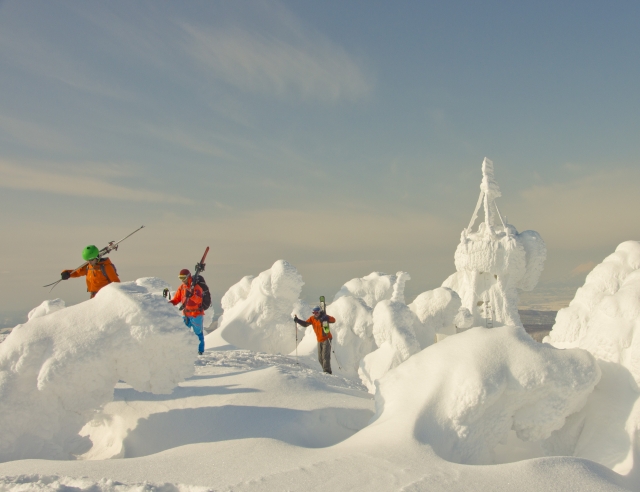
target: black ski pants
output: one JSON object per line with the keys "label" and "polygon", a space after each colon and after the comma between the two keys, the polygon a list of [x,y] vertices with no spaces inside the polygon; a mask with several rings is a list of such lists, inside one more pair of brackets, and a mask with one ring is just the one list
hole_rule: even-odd
{"label": "black ski pants", "polygon": [[324,372],[331,374],[332,373],[331,368],[330,358],[331,354],[331,347],[329,339],[322,342],[318,342],[318,359],[322,367]]}

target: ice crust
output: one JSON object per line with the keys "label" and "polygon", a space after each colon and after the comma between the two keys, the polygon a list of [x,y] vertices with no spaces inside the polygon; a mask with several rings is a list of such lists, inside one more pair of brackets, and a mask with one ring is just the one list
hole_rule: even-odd
{"label": "ice crust", "polygon": [[[186,329],[178,312],[159,295],[153,294],[145,287],[152,281],[144,281],[141,286],[133,282],[115,283],[103,288],[94,299],[44,315],[34,316],[25,324],[16,326],[0,347],[0,461],[27,458],[66,458],[85,451],[91,444],[78,436],[78,432],[104,404],[112,399],[114,386],[121,379],[139,391],[169,394],[176,385],[194,372],[193,363],[197,353],[197,338]],[[51,301],[36,308],[36,315],[43,306],[61,306]]]}

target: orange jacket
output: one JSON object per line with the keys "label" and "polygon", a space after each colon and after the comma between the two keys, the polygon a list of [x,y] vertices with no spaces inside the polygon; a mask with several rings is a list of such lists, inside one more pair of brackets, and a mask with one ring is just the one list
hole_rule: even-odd
{"label": "orange jacket", "polygon": [[[196,285],[192,296],[189,298],[183,311],[184,316],[193,317],[204,315],[204,311],[202,308],[202,299],[203,293],[202,288],[198,285]],[[186,285],[184,283],[180,285],[173,298],[170,302],[174,305],[184,302],[186,298],[186,293],[191,287],[193,280],[191,276]]]}
{"label": "orange jacket", "polygon": [[97,262],[95,266],[93,266],[89,263],[82,267],[70,272],[70,277],[77,277],[86,276],[87,291],[91,293],[92,297],[102,288],[112,282],[120,282],[115,265],[112,264],[109,258],[103,258]]}
{"label": "orange jacket", "polygon": [[307,324],[311,324],[313,328],[317,338],[317,342],[323,342],[328,339],[332,339],[332,335],[330,331],[327,336],[323,331],[322,322],[323,320],[327,320],[330,323],[335,323],[335,319],[334,317],[324,314],[318,318],[312,315],[306,322]]}

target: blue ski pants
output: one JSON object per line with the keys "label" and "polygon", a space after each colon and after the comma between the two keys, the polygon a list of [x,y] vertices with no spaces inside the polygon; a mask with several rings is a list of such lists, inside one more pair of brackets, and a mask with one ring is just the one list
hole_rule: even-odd
{"label": "blue ski pants", "polygon": [[191,328],[198,337],[200,341],[198,351],[200,352],[204,352],[205,342],[204,344],[203,325],[203,315],[193,317],[183,317],[183,320],[186,326]]}

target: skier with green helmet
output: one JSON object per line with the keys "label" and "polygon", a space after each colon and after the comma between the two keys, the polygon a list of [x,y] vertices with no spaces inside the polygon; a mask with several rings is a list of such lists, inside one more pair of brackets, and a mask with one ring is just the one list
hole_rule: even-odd
{"label": "skier with green helmet", "polygon": [[100,258],[98,248],[94,245],[88,245],[82,252],[82,257],[87,263],[75,270],[64,270],[61,274],[61,279],[66,280],[73,277],[77,277],[86,276],[87,291],[91,294],[92,299],[100,289],[112,282],[120,282],[115,265],[106,257]]}

